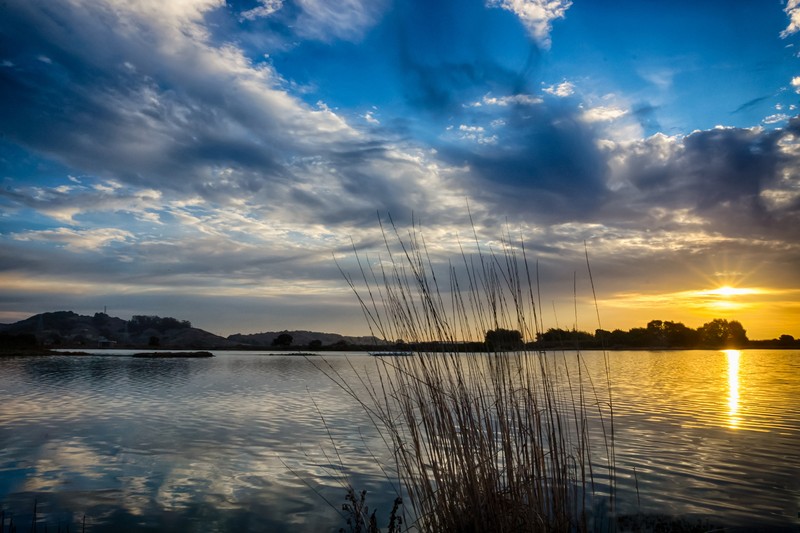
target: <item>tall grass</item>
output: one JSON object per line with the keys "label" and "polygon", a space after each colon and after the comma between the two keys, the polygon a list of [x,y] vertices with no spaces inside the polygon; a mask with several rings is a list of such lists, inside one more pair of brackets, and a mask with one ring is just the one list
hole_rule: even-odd
{"label": "tall grass", "polygon": [[520,331],[525,340],[533,340],[543,327],[536,269],[531,269],[523,243],[512,243],[507,231],[496,250],[482,248],[475,234],[475,250],[468,253],[460,243],[460,258],[449,262],[446,273],[438,272],[420,229],[415,226],[402,237],[394,223],[382,228],[387,256],[374,263],[355,252],[358,276],[342,273],[358,299],[373,334],[388,340],[401,338],[417,349],[411,357],[376,357],[376,371],[360,375],[361,383],[351,384],[329,366],[324,370],[366,409],[391,451],[396,464],[385,467],[412,509],[405,526],[430,532],[539,531],[585,531],[608,527],[597,514],[600,500],[613,505],[614,455],[613,421],[607,358],[601,380],[589,374],[580,352],[544,353],[521,346],[515,351],[489,347],[480,353],[465,353],[465,340],[483,340],[486,331],[500,328]]}

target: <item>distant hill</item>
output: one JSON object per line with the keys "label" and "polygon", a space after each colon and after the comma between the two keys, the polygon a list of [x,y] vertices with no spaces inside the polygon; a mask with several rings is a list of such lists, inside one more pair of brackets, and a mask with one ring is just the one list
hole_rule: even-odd
{"label": "distant hill", "polygon": [[320,341],[323,346],[329,346],[339,343],[343,343],[351,345],[372,345],[385,344],[377,338],[373,336],[344,336],[339,334],[316,332],[302,330],[266,332],[252,334],[243,334],[239,333],[228,336],[227,339],[241,345],[256,346],[271,346],[273,341],[281,334],[287,334],[292,336],[292,346],[308,346],[315,340]]}
{"label": "distant hill", "polygon": [[129,321],[98,312],[93,316],[80,315],[71,311],[58,311],[38,314],[24,320],[11,324],[0,324],[0,332],[4,335],[34,335],[39,344],[48,347],[139,347],[144,346],[168,348],[185,348],[192,349],[229,348],[237,344],[225,338],[191,326],[190,322],[154,316],[135,316]]}
{"label": "distant hill", "polygon": [[54,348],[140,347],[144,346],[175,349],[219,349],[241,347],[269,347],[280,334],[289,334],[292,338],[291,346],[307,346],[318,340],[321,346],[344,345],[373,345],[386,344],[372,336],[345,336],[333,333],[312,332],[303,330],[268,332],[253,334],[235,334],[225,338],[191,326],[190,322],[168,317],[137,315],[128,320],[110,316],[104,313],[97,313],[93,316],[81,315],[71,311],[58,311],[38,314],[13,324],[0,324],[0,341],[17,342],[20,335],[33,335],[39,345]]}

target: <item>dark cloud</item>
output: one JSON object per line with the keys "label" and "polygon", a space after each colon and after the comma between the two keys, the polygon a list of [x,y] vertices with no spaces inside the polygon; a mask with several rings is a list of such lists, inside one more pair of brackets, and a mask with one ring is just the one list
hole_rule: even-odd
{"label": "dark cloud", "polygon": [[[156,30],[131,16],[138,25],[122,36],[118,29],[127,23],[117,14],[98,6],[98,12],[89,13],[78,8],[50,11],[35,1],[24,8],[11,9],[3,25],[4,32],[15,43],[12,69],[1,69],[0,99],[8,103],[0,107],[0,116],[6,136],[17,143],[88,172],[122,178],[132,183],[178,189],[191,188],[191,182],[202,177],[202,170],[207,164],[257,167],[267,175],[280,167],[274,145],[254,142],[252,138],[237,138],[229,131],[237,122],[247,127],[239,118],[251,116],[234,105],[224,108],[226,78],[212,72],[201,82],[199,73],[177,81],[169,70],[188,70],[183,63],[192,57],[162,57],[153,47],[182,44],[164,42],[169,37],[149,35]],[[39,55],[49,58],[49,63],[37,61]],[[195,71],[209,67],[196,64]]]}
{"label": "dark cloud", "polygon": [[597,145],[598,133],[593,126],[581,120],[576,109],[556,101],[530,105],[507,105],[501,114],[504,124],[497,129],[498,140],[496,145],[485,146],[460,144],[440,147],[440,153],[453,165],[468,165],[472,179],[472,194],[489,202],[496,208],[515,213],[529,213],[531,217],[542,222],[591,218],[596,207],[603,204],[607,195],[605,180],[607,171],[605,157]]}
{"label": "dark cloud", "polygon": [[730,113],[735,114],[749,109],[754,107],[763,102],[775,96],[771,94],[752,99],[744,103]]}
{"label": "dark cloud", "polygon": [[661,125],[657,119],[656,113],[659,110],[659,106],[654,106],[650,104],[642,104],[633,108],[631,113],[638,121],[644,131],[654,133],[661,130]]}
{"label": "dark cloud", "polygon": [[501,94],[516,94],[524,91],[523,77],[517,72],[511,71],[491,62],[454,63],[446,62],[427,64],[417,62],[409,57],[404,57],[402,77],[406,99],[413,108],[437,115],[461,115],[463,104],[488,92],[495,92]]}
{"label": "dark cloud", "polygon": [[[627,203],[627,214],[637,210],[641,213],[656,207],[673,211],[684,209],[706,220],[714,230],[728,236],[763,238],[787,238],[794,242],[800,239],[800,200],[795,189],[798,178],[796,169],[800,167],[800,152],[796,145],[800,119],[794,118],[786,128],[767,131],[757,128],[721,128],[695,132],[679,140],[668,141],[663,137],[654,137],[620,149],[616,155],[625,157],[616,177],[630,183],[635,189],[622,188],[614,195],[613,204]],[[778,202],[770,202],[770,195],[784,198]],[[605,214],[613,216],[611,209]]]}
{"label": "dark cloud", "polygon": [[537,46],[531,42],[526,60],[512,67],[497,61],[495,53],[491,53],[492,41],[496,38],[489,23],[492,12],[487,12],[484,2],[472,0],[457,3],[433,2],[413,2],[398,8],[398,12],[393,20],[397,44],[396,66],[399,70],[398,80],[402,85],[404,95],[409,105],[417,112],[431,113],[435,116],[460,115],[463,104],[490,92],[501,94],[528,93],[542,54]]}

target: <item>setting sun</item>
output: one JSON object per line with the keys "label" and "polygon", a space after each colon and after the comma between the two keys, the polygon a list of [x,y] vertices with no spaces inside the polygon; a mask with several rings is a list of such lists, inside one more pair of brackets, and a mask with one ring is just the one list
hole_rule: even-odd
{"label": "setting sun", "polygon": [[762,291],[754,288],[737,288],[729,286],[723,286],[716,289],[711,290],[707,291],[699,291],[703,293],[710,295],[715,295],[727,297],[735,296],[740,295],[748,295],[757,294]]}
{"label": "setting sun", "polygon": [[[641,310],[648,309],[648,319],[662,318],[682,322],[692,327],[697,327],[714,318],[721,318],[740,321],[747,330],[749,337],[754,339],[775,338],[785,333],[793,334],[800,311],[800,307],[796,302],[800,295],[800,289],[759,286],[742,287],[727,284],[714,288],[700,288],[676,291],[632,292],[615,292],[612,297],[599,301],[606,321],[617,321],[634,327],[642,323]],[[631,315],[630,309],[638,309],[637,314]]]}
{"label": "setting sun", "polygon": [[705,304],[707,308],[719,310],[734,310],[743,308],[746,304],[744,302],[735,300],[734,297],[739,296],[747,296],[759,294],[764,291],[753,288],[739,288],[727,285],[714,289],[697,291],[697,295],[702,298],[706,297]]}

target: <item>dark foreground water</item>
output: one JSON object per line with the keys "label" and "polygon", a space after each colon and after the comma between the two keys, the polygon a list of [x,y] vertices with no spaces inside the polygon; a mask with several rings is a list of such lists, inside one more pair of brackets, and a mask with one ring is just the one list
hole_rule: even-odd
{"label": "dark foreground water", "polygon": [[[395,494],[380,465],[391,463],[384,445],[360,407],[304,358],[220,351],[214,359],[137,359],[121,356],[0,358],[0,507],[14,512],[21,531],[28,530],[34,502],[51,531],[69,524],[73,532],[85,513],[87,531],[335,531],[347,525],[337,512],[344,500],[346,481],[369,492],[367,500],[385,518]],[[747,351],[610,352],[620,511],[710,519],[714,524],[767,529],[800,530],[800,351],[751,350]],[[328,354],[325,359],[345,375],[373,372],[374,358],[358,354]],[[603,353],[583,353],[589,372],[600,377]]]}

